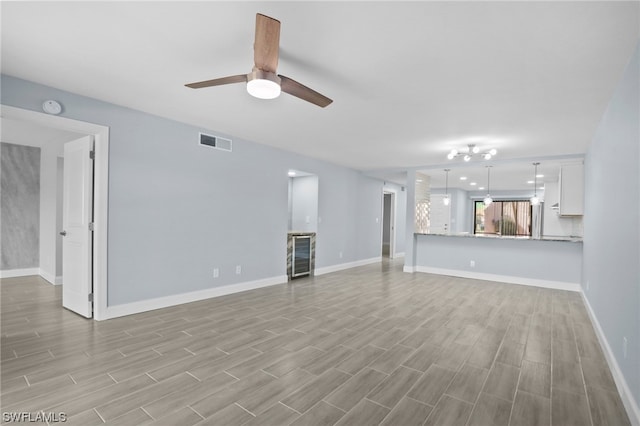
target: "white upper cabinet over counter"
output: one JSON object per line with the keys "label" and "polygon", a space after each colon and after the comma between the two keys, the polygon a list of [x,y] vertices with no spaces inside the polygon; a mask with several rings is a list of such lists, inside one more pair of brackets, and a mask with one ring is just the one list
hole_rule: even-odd
{"label": "white upper cabinet over counter", "polygon": [[582,163],[577,164],[568,164],[562,165],[559,177],[559,216],[582,216],[584,212],[584,167]]}

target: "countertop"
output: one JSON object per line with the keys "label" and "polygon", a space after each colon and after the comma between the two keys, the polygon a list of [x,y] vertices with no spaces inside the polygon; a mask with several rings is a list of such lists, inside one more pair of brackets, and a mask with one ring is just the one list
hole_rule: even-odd
{"label": "countertop", "polygon": [[449,237],[476,238],[498,239],[521,240],[544,241],[573,242],[571,243],[582,243],[583,241],[582,237],[574,236],[544,236],[540,238],[534,238],[526,236],[515,236],[507,235],[505,236],[492,234],[488,235],[464,233],[449,234],[427,233],[416,233],[414,234],[419,235]]}

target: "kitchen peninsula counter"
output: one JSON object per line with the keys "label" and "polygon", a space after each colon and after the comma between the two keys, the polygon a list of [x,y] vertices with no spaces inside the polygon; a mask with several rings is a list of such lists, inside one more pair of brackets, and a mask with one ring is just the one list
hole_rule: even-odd
{"label": "kitchen peninsula counter", "polygon": [[515,240],[538,241],[554,241],[565,242],[582,243],[582,237],[576,236],[543,236],[539,238],[535,238],[527,236],[500,235],[494,234],[479,234],[463,233],[449,234],[427,233],[416,233],[416,235],[429,235],[447,237],[477,238],[486,238]]}
{"label": "kitchen peninsula counter", "polygon": [[528,237],[462,234],[432,234],[414,233],[414,265],[410,265],[411,259],[406,259],[405,272],[423,272],[444,275],[528,285],[575,291],[579,291],[582,277],[582,254],[583,248],[582,239],[578,237],[546,237],[538,239]]}

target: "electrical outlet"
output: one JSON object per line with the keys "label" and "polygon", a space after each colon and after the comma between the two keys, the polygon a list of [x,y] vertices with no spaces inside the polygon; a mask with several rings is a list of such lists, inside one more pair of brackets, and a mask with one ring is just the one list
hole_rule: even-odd
{"label": "electrical outlet", "polygon": [[473,268],[475,267],[475,260],[471,260],[470,263],[470,267]]}
{"label": "electrical outlet", "polygon": [[218,278],[219,276],[219,268],[214,268],[213,271],[213,278]]}
{"label": "electrical outlet", "polygon": [[236,265],[236,274],[239,275],[241,274],[241,265]]}
{"label": "electrical outlet", "polygon": [[626,337],[623,337],[623,358],[626,359],[627,357],[627,353],[628,341]]}

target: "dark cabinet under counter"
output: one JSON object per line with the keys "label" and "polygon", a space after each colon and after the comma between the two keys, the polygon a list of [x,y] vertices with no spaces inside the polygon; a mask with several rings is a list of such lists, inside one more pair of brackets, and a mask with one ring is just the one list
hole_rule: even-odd
{"label": "dark cabinet under counter", "polygon": [[289,280],[299,277],[313,275],[315,264],[315,242],[316,234],[312,232],[289,232],[287,238],[287,274]]}

